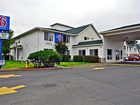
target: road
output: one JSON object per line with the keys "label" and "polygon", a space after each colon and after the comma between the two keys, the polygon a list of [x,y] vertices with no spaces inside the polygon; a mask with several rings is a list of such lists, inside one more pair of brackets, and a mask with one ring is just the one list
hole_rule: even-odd
{"label": "road", "polygon": [[85,68],[65,69],[54,71],[29,71],[7,72],[0,72],[0,75],[4,75],[6,74],[8,75],[13,74],[7,78],[0,78],[0,87],[7,87],[11,89],[14,89],[9,87],[13,87],[24,86],[26,87],[16,90],[17,92],[11,94],[1,95],[0,96],[0,105],[140,105],[140,66],[138,67],[120,66],[105,66],[104,69]]}

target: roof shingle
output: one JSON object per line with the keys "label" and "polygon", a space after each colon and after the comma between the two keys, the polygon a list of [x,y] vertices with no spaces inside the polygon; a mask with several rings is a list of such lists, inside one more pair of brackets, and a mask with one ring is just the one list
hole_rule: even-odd
{"label": "roof shingle", "polygon": [[98,44],[102,44],[104,42],[101,40],[92,40],[94,41],[89,41],[79,42],[78,45],[73,45],[76,46],[81,45],[85,45]]}
{"label": "roof shingle", "polygon": [[64,31],[64,32],[74,34],[78,34],[92,24],[87,24],[89,25],[85,25],[80,27],[74,28]]}

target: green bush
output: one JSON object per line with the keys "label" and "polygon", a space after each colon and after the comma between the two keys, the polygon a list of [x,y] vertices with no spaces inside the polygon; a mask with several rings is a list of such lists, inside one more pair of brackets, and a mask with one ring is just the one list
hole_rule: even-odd
{"label": "green bush", "polygon": [[63,58],[63,60],[61,61],[65,62],[69,62],[71,58],[71,56],[69,55],[64,55]]}
{"label": "green bush", "polygon": [[84,62],[97,62],[95,63],[99,62],[99,57],[97,56],[84,56]]}
{"label": "green bush", "polygon": [[97,56],[87,56],[75,55],[73,58],[74,61],[77,62],[92,62],[96,63],[99,62],[99,57]]}
{"label": "green bush", "polygon": [[60,58],[60,54],[52,50],[45,50],[43,51],[38,51],[30,54],[28,58],[34,65],[36,67],[41,67],[42,65],[46,67],[53,67],[55,63],[59,63]]}
{"label": "green bush", "polygon": [[83,56],[79,55],[75,55],[73,58],[74,62],[83,62]]}

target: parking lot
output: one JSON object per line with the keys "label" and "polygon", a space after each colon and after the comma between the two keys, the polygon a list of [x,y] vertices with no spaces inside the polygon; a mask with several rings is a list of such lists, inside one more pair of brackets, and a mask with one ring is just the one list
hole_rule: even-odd
{"label": "parking lot", "polygon": [[[0,105],[140,105],[140,66],[103,66],[105,67],[100,67],[92,68],[94,67],[84,68],[80,68],[64,69],[48,71],[43,70],[39,71],[20,71],[4,72],[0,72],[0,93],[1,91],[0,100]],[[9,93],[4,92],[9,90]]]}

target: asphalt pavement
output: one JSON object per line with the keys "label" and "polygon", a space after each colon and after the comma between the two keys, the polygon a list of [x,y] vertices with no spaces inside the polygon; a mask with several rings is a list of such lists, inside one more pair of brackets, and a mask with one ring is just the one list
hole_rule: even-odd
{"label": "asphalt pavement", "polygon": [[103,67],[96,67],[96,69],[92,67],[86,68],[80,68],[64,69],[48,71],[43,70],[39,71],[20,71],[4,72],[0,72],[0,92],[5,92],[2,87],[4,87],[16,92],[12,93],[11,93],[0,95],[0,105],[140,105],[140,65],[139,67],[135,66],[136,67],[126,66],[105,66]]}

